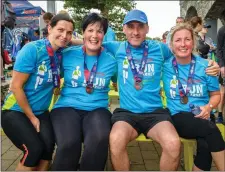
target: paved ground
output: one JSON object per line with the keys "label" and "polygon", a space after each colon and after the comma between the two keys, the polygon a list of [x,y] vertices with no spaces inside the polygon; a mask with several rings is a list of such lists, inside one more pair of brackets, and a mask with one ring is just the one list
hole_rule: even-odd
{"label": "paved ground", "polygon": [[[134,171],[158,171],[159,169],[159,158],[161,154],[161,149],[160,145],[154,142],[138,142],[134,141],[129,144],[127,148],[130,160],[131,166],[131,170]],[[3,134],[1,134],[1,171],[14,171],[19,161],[22,156],[22,152],[14,146],[8,138]],[[111,171],[113,170],[111,163],[110,156],[109,157],[106,166],[106,170]],[[113,100],[113,104],[112,104],[111,108],[112,112],[117,106],[118,108],[118,102],[117,100]],[[211,170],[215,171],[217,170],[215,167],[214,162]],[[179,171],[183,171],[182,165],[179,167]],[[182,164],[182,160],[181,163]]]}

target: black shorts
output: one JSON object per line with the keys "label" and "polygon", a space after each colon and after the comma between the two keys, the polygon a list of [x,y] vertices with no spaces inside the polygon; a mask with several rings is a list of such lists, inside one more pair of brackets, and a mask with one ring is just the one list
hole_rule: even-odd
{"label": "black shorts", "polygon": [[3,110],[2,113],[1,117],[2,121],[1,120],[2,127],[5,133],[15,146],[24,152],[24,156],[22,158],[20,162],[25,166],[28,167],[33,167],[37,166],[40,160],[51,160],[54,149],[55,143],[53,130],[50,118],[49,112],[47,111],[42,114],[35,116],[39,119],[40,123],[40,132],[38,133],[28,118],[24,113],[18,111],[10,110]]}
{"label": "black shorts", "polygon": [[152,128],[158,123],[164,121],[168,121],[172,123],[172,120],[170,115],[170,111],[167,109],[159,108],[152,112],[148,113],[134,113],[127,110],[121,108],[117,108],[113,113],[112,120],[113,125],[116,122],[120,121],[124,121],[131,125],[137,132],[140,135],[142,132],[147,138],[147,135],[148,131]]}

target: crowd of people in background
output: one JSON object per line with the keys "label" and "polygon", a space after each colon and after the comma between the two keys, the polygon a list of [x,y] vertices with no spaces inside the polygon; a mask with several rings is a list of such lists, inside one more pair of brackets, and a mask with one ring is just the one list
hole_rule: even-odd
{"label": "crowd of people in background", "polygon": [[[15,170],[24,171],[48,171],[52,160],[51,170],[58,171],[73,171],[77,170],[86,171],[103,171],[108,157],[108,146],[111,153],[112,166],[116,170],[129,171],[130,165],[128,153],[126,148],[129,142],[137,138],[141,133],[159,143],[162,148],[159,165],[161,170],[174,171],[179,167],[181,146],[180,137],[197,140],[197,152],[194,162],[193,171],[210,170],[213,159],[217,168],[220,172],[225,170],[225,143],[216,123],[223,123],[224,108],[225,56],[225,26],[219,29],[217,39],[217,46],[206,33],[211,26],[203,22],[202,18],[197,16],[193,17],[187,21],[181,17],[176,18],[176,25],[164,33],[161,42],[153,40],[146,40],[150,24],[146,15],[143,11],[136,9],[128,12],[123,21],[123,31],[126,37],[126,41],[116,41],[115,33],[106,18],[95,12],[89,14],[82,19],[82,34],[75,33],[74,22],[66,11],[62,11],[55,15],[48,12],[42,16],[46,26],[42,29],[33,30],[32,40],[25,34],[26,41],[16,55],[9,92],[2,107],[2,127],[5,133],[15,146],[24,152],[24,154]],[[119,86],[120,106],[112,114],[108,109],[108,98],[109,86],[111,81]],[[167,96],[167,108],[163,107],[160,95],[162,88]],[[50,107],[53,96],[59,96],[52,109]],[[215,121],[215,108],[218,112],[218,117]],[[84,150],[81,157],[82,143],[84,144]],[[55,143],[57,146],[54,157]],[[159,85],[163,81],[163,88]],[[225,10],[223,14],[225,20]]]}

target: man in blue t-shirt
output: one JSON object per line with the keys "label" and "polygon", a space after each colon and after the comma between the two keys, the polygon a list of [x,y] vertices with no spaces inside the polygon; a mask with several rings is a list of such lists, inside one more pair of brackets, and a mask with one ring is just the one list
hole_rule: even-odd
{"label": "man in blue t-shirt", "polygon": [[125,34],[128,41],[120,42],[110,42],[104,43],[105,48],[114,55],[118,64],[118,77],[120,101],[120,108],[115,109],[112,119],[113,125],[110,136],[110,146],[112,163],[115,170],[129,170],[130,165],[126,148],[128,143],[138,137],[139,133],[144,133],[146,137],[151,138],[159,143],[163,149],[160,164],[160,170],[173,171],[177,169],[179,163],[180,145],[179,137],[172,123],[169,110],[163,108],[160,95],[160,81],[161,71],[164,59],[168,59],[172,55],[169,49],[165,44],[149,40],[147,42],[145,39],[149,29],[147,17],[145,13],[139,10],[133,10],[128,12],[123,23],[123,31]]}

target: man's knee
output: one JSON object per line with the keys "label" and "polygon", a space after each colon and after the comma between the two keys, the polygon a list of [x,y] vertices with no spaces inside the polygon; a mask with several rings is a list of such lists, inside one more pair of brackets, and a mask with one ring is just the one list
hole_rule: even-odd
{"label": "man's knee", "polygon": [[181,147],[181,143],[179,137],[174,137],[176,138],[172,138],[166,141],[162,144],[163,151],[168,152],[166,153],[170,154],[171,157],[176,158],[179,156]]}
{"label": "man's knee", "polygon": [[119,124],[120,123],[115,123],[112,128],[110,135],[110,149],[113,153],[114,152],[125,150],[127,145],[131,139],[131,134],[129,130],[132,130],[127,128],[126,127],[126,123],[125,126],[121,123]]}

